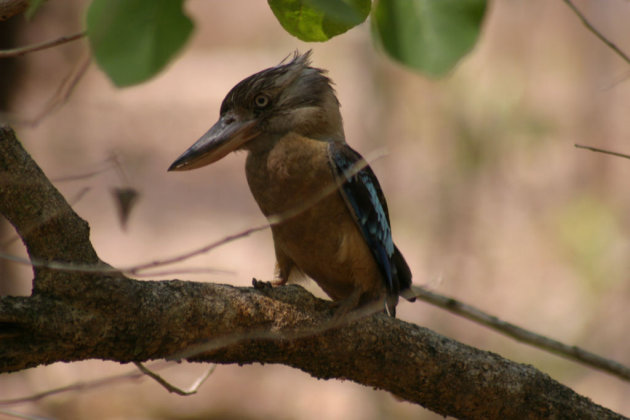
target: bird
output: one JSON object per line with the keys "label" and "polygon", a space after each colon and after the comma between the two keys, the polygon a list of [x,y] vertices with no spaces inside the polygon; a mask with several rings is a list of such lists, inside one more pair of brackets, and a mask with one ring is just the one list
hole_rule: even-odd
{"label": "bird", "polygon": [[338,305],[337,316],[373,302],[382,302],[384,312],[395,318],[399,295],[409,296],[412,275],[408,265],[393,241],[387,203],[376,176],[363,157],[346,143],[340,105],[327,71],[311,65],[311,50],[303,54],[296,51],[277,65],[258,72],[242,80],[229,91],[222,102],[218,121],[169,166],[169,171],[183,171],[198,168],[215,162],[232,152],[242,150],[247,153],[245,168],[247,181],[252,194],[260,209],[270,222],[276,259],[274,287],[286,284],[293,275],[307,275]]}

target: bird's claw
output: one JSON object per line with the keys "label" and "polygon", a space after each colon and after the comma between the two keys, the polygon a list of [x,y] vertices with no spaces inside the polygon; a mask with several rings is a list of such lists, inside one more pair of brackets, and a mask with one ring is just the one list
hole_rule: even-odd
{"label": "bird's claw", "polygon": [[265,290],[269,290],[273,288],[272,282],[267,281],[257,280],[256,278],[252,278],[252,285],[254,289],[263,291]]}

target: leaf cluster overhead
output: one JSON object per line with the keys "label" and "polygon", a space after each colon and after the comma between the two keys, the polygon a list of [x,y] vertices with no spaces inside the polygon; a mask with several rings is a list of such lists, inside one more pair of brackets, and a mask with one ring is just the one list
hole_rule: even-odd
{"label": "leaf cluster overhead", "polygon": [[[390,58],[409,68],[433,77],[444,76],[474,47],[480,32],[488,0],[374,0],[268,0],[269,7],[283,28],[292,35],[305,42],[325,42],[363,23],[369,18],[373,40]],[[118,87],[123,87],[141,83],[155,76],[184,48],[194,29],[194,23],[184,10],[184,0],[91,0],[86,12],[86,29],[92,51],[98,65]],[[34,1],[28,12],[31,17],[41,3]]]}

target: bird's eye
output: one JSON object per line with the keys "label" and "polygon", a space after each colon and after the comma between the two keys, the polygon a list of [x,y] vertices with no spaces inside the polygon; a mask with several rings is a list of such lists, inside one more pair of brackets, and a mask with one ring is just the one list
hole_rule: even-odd
{"label": "bird's eye", "polygon": [[260,94],[255,97],[254,102],[255,106],[258,108],[264,108],[270,103],[269,97],[263,94]]}

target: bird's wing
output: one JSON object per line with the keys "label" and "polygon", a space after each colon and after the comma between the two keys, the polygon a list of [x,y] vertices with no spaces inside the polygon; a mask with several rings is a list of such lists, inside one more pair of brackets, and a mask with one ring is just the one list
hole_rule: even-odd
{"label": "bird's wing", "polygon": [[337,180],[341,187],[339,190],[373,255],[384,279],[389,294],[398,295],[400,287],[392,260],[395,252],[395,247],[392,240],[388,211],[386,201],[376,177],[361,155],[344,143],[330,142],[328,148],[329,162]]}

